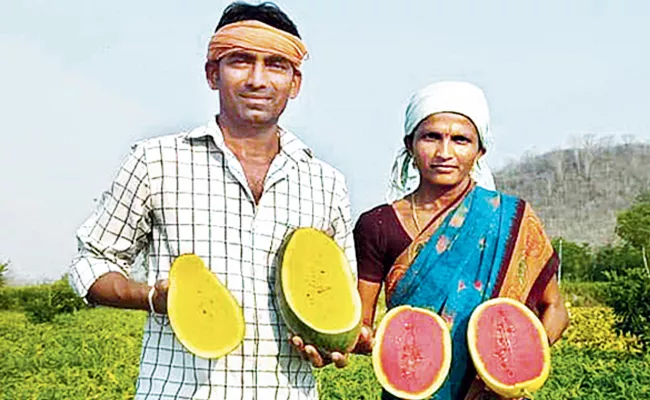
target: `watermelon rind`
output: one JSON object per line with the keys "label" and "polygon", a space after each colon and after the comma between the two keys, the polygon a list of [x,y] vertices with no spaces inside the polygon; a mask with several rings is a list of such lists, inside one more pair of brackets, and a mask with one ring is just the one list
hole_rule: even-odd
{"label": "watermelon rind", "polygon": [[[361,300],[356,285],[356,279],[345,253],[333,239],[323,231],[309,227],[302,227],[294,230],[287,235],[278,254],[275,285],[276,297],[281,317],[291,333],[300,336],[304,343],[313,345],[318,349],[327,353],[334,352],[349,353],[355,345],[362,326],[362,309]],[[315,253],[322,246],[326,246],[336,257],[323,265],[324,268],[337,268],[342,273],[343,279],[337,283],[337,290],[348,290],[352,302],[344,306],[353,308],[350,321],[340,329],[326,329],[318,325],[318,321],[314,321],[301,316],[296,309],[295,302],[299,299],[294,299],[288,289],[288,276],[291,272],[289,264],[295,262],[292,258],[298,246],[308,246],[312,251],[312,257],[318,257]]]}
{"label": "watermelon rind", "polygon": [[[478,374],[488,388],[500,395],[507,398],[516,398],[529,395],[542,387],[547,379],[550,372],[551,362],[550,348],[547,335],[544,327],[540,320],[529,308],[519,301],[510,298],[502,297],[498,297],[487,301],[478,306],[472,313],[469,322],[467,334],[468,346],[471,357]],[[543,355],[543,368],[539,375],[535,378],[512,385],[508,385],[494,377],[488,370],[479,353],[477,347],[477,342],[478,336],[482,334],[477,328],[479,318],[484,311],[491,306],[504,303],[512,305],[525,314],[536,329],[538,333],[539,346],[541,346]],[[536,343],[531,342],[531,347]]]}
{"label": "watermelon rind", "polygon": [[[375,343],[372,353],[372,362],[375,375],[383,388],[393,395],[401,399],[412,400],[426,399],[433,395],[444,383],[447,378],[451,364],[451,337],[447,323],[436,313],[427,309],[405,305],[395,307],[388,311],[381,321],[377,329],[375,336]],[[419,312],[431,316],[440,327],[443,333],[442,338],[445,356],[438,375],[434,381],[424,390],[416,393],[403,391],[396,388],[391,384],[383,371],[381,357],[381,344],[384,339],[385,332],[390,320],[402,312]]]}

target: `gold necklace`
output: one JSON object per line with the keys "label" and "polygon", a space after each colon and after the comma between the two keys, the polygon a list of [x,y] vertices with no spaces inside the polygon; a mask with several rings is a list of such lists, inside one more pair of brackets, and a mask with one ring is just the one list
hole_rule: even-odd
{"label": "gold necklace", "polygon": [[415,193],[414,191],[411,195],[411,197],[412,219],[415,225],[418,235],[421,231],[421,227],[420,226],[416,208],[415,203]]}

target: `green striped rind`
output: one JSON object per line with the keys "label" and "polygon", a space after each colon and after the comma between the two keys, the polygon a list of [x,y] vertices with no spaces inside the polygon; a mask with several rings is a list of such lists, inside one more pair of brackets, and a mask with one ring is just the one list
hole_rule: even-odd
{"label": "green striped rind", "polygon": [[345,353],[351,351],[361,330],[362,322],[360,317],[357,324],[352,328],[343,332],[332,334],[317,330],[317,328],[311,327],[296,314],[288,303],[286,299],[282,282],[282,272],[284,255],[285,251],[293,236],[302,229],[314,229],[312,228],[298,228],[286,237],[282,246],[278,253],[278,261],[276,266],[275,283],[276,298],[279,310],[282,317],[290,332],[301,337],[304,343],[314,345],[319,351],[331,352],[335,351]]}

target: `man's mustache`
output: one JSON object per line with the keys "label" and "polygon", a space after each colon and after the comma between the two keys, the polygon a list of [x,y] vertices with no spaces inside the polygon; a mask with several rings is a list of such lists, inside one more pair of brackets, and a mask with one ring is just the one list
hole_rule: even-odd
{"label": "man's mustache", "polygon": [[238,94],[243,97],[254,98],[270,98],[274,96],[274,94],[273,90],[261,89],[263,90],[255,89],[253,90],[248,90],[242,91]]}

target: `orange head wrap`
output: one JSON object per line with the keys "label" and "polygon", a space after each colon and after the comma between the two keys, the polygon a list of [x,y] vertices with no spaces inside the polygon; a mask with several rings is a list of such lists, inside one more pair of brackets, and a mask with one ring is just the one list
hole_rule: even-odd
{"label": "orange head wrap", "polygon": [[299,38],[286,32],[256,20],[245,20],[222,26],[213,36],[209,44],[207,58],[210,61],[216,61],[225,56],[240,50],[249,50],[266,52],[284,57],[292,63],[297,70],[308,53],[305,45]]}

